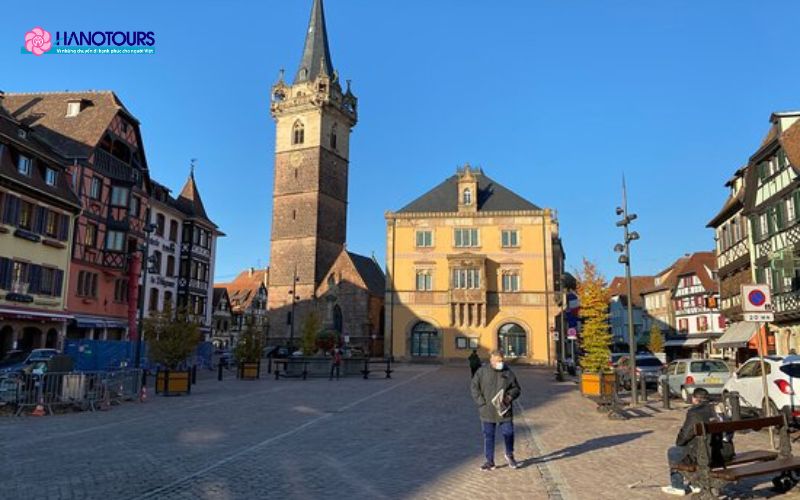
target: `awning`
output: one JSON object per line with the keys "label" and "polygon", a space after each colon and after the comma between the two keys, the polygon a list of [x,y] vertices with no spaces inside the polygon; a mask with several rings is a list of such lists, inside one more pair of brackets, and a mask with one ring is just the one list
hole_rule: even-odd
{"label": "awning", "polygon": [[741,321],[728,328],[720,339],[715,342],[716,347],[721,348],[733,348],[746,347],[751,338],[758,332],[758,324],[753,322],[747,322]]}
{"label": "awning", "polygon": [[700,345],[708,341],[710,339],[706,338],[688,337],[689,338],[675,339],[669,340],[664,343],[664,347],[695,347]]}
{"label": "awning", "polygon": [[127,328],[128,324],[127,321],[121,319],[92,316],[82,315],[75,315],[75,324],[80,328]]}
{"label": "awning", "polygon": [[72,318],[72,315],[46,311],[39,311],[20,309],[0,308],[0,319],[8,319],[29,320],[51,322],[65,322]]}

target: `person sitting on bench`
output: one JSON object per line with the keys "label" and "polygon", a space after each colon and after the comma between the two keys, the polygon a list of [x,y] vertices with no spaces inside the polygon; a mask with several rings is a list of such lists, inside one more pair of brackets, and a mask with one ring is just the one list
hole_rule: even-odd
{"label": "person sitting on bench", "polygon": [[[684,423],[676,438],[676,446],[670,447],[667,454],[670,467],[670,485],[661,488],[663,492],[671,495],[684,496],[690,493],[697,493],[701,490],[694,486],[686,485],[682,474],[672,465],[681,464],[697,464],[697,446],[701,444],[702,437],[695,434],[695,424],[722,420],[722,416],[718,415],[713,406],[709,401],[709,392],[702,388],[696,388],[692,394],[692,401],[693,405],[687,412]],[[733,458],[734,452],[731,436],[713,435],[711,439],[712,464],[719,466]]]}

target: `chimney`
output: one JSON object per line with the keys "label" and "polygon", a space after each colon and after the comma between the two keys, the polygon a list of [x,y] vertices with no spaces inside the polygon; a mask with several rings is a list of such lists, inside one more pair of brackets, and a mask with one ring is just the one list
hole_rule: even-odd
{"label": "chimney", "polygon": [[255,268],[251,267],[249,269],[249,277],[252,277],[254,273]]}

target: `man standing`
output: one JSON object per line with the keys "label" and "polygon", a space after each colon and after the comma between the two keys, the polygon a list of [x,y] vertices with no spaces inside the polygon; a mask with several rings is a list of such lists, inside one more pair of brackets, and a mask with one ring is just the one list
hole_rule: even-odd
{"label": "man standing", "polygon": [[515,375],[504,363],[504,354],[500,351],[493,351],[490,356],[490,362],[488,366],[479,367],[472,380],[471,391],[473,399],[478,406],[484,438],[484,447],[486,462],[481,466],[481,470],[489,471],[495,468],[494,458],[495,450],[495,432],[498,424],[505,443],[505,457],[509,466],[515,470],[518,466],[514,456],[513,401],[520,396],[521,390]]}
{"label": "man standing", "polygon": [[477,371],[481,366],[481,362],[476,350],[473,349],[471,354],[468,359],[471,372],[471,377],[473,377]]}
{"label": "man standing", "polygon": [[334,376],[334,371],[337,381],[340,376],[340,368],[342,357],[340,350],[338,348],[334,348],[332,355],[332,359],[331,370],[329,380],[333,380]]}
{"label": "man standing", "polygon": [[[692,394],[692,401],[693,405],[687,412],[684,423],[676,438],[676,445],[668,449],[668,462],[670,466],[670,486],[662,487],[662,492],[678,496],[684,496],[690,493],[696,493],[701,490],[694,486],[687,486],[681,473],[675,470],[671,465],[683,463],[694,465],[697,461],[697,447],[703,438],[695,433],[695,424],[716,421],[720,419],[713,407],[709,402],[709,392],[702,388],[695,388]],[[720,466],[733,458],[734,452],[732,436],[711,435],[711,466]]]}

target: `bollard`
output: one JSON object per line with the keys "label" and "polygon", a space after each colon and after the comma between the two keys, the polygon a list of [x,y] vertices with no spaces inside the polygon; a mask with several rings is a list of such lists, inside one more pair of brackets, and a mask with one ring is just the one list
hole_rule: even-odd
{"label": "bollard", "polygon": [[272,373],[272,357],[270,357],[269,356],[268,361],[267,373],[270,374]]}
{"label": "bollard", "polygon": [[193,365],[191,371],[191,384],[194,385],[196,384],[197,372],[197,366],[195,365]]}
{"label": "bollard", "polygon": [[661,380],[662,401],[664,409],[670,409],[670,403],[669,380],[669,376],[665,375]]}
{"label": "bollard", "polygon": [[218,381],[222,381],[223,379],[223,366],[221,362],[219,362],[218,365]]}
{"label": "bollard", "polygon": [[275,368],[274,372],[275,376],[275,380],[279,380],[280,373],[279,372],[280,370],[279,365],[277,362]]}
{"label": "bollard", "polygon": [[391,361],[392,360],[388,359],[386,361],[386,378],[389,379],[391,378],[391,371],[392,373],[391,366]]}
{"label": "bollard", "polygon": [[302,378],[303,380],[307,380],[307,364],[308,364],[305,360],[303,363],[303,367]]}
{"label": "bollard", "polygon": [[364,368],[362,371],[363,375],[363,379],[367,380],[368,379],[369,371],[369,361],[370,360],[366,359],[364,361]]}
{"label": "bollard", "polygon": [[640,383],[641,401],[643,402],[647,402],[647,392],[646,379],[643,373],[640,377]]}
{"label": "bollard", "polygon": [[731,419],[735,421],[737,420],[741,420],[741,410],[739,393],[734,391],[727,393],[727,404],[730,409]]}

